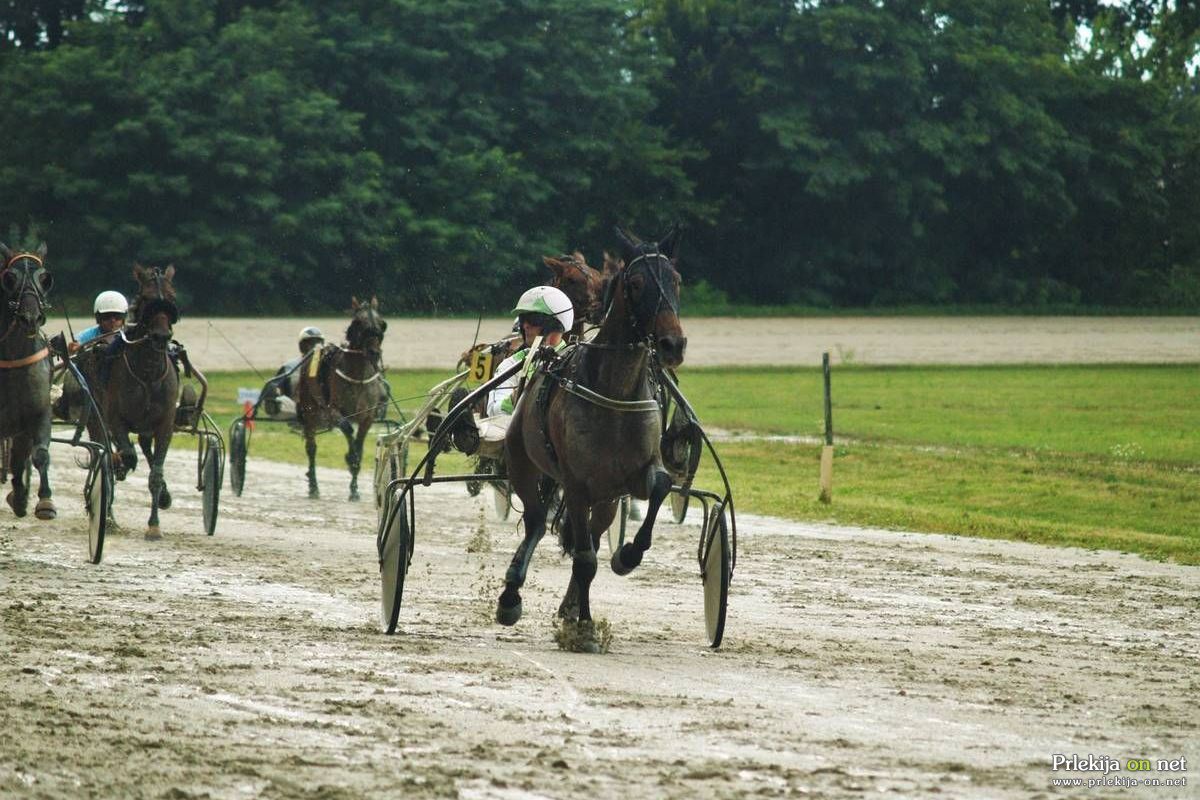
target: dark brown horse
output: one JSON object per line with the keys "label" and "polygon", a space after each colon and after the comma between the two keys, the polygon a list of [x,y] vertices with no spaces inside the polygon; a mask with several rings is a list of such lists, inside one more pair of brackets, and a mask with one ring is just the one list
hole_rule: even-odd
{"label": "dark brown horse", "polygon": [[661,420],[654,387],[657,368],[681,365],[686,345],[678,315],[679,276],[674,267],[677,228],[656,244],[642,242],[618,229],[625,264],[609,283],[606,316],[595,339],[580,344],[548,372],[534,372],[521,397],[505,440],[508,477],[524,504],[524,538],[513,557],[497,607],[497,620],[504,625],[516,624],[522,613],[520,593],[535,546],[545,532],[547,505],[543,495],[547,477],[561,485],[568,516],[570,540],[563,543],[573,555],[572,577],[560,614],[579,618],[581,649],[598,651],[588,595],[597,567],[595,544],[614,518],[619,497],[627,494],[649,500],[645,520],[634,538],[613,555],[612,568],[621,575],[636,567],[651,544],[654,519],[672,484],[660,454]]}
{"label": "dark brown horse", "polygon": [[108,371],[107,379],[102,381],[102,411],[119,456],[116,472],[119,480],[136,467],[138,459],[129,436],[134,433],[149,466],[149,488],[152,502],[145,538],[152,540],[161,539],[158,511],[171,507],[171,496],[164,477],[164,463],[173,435],[180,388],[179,376],[170,355],[174,324],[179,316],[173,284],[174,265],[162,269],[134,264],[133,276],[140,286],[130,311],[132,324],[123,332],[105,357],[111,360],[99,369]]}
{"label": "dark brown horse", "polygon": [[[347,330],[345,346],[328,345],[323,348],[314,348],[302,363],[296,398],[298,417],[303,426],[309,469],[307,474],[310,498],[319,497],[315,460],[317,451],[316,434],[323,429],[339,427],[346,436],[348,447],[346,460],[351,476],[349,500],[356,501],[360,498],[357,485],[365,439],[381,408],[386,404],[388,395],[383,376],[381,345],[388,325],[378,313],[378,300],[373,296],[370,301],[361,303],[352,297],[352,320]],[[349,426],[340,424],[344,419],[358,425],[355,434]]]}
{"label": "dark brown horse", "polygon": [[30,487],[26,484],[25,466],[30,460],[39,473],[38,503],[35,508],[35,517],[45,520],[55,519],[56,513],[48,477],[51,430],[50,404],[50,382],[51,368],[48,345],[41,331],[47,306],[47,295],[54,282],[44,265],[46,250],[44,243],[35,252],[13,251],[0,242],[0,438],[11,438],[10,456],[12,489],[5,499],[17,517],[26,515]]}

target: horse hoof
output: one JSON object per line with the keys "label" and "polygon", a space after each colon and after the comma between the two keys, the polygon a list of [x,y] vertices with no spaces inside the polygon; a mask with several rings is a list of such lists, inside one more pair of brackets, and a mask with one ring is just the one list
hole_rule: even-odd
{"label": "horse hoof", "polygon": [[577,621],[564,621],[555,631],[555,639],[560,649],[570,652],[593,654],[598,654],[606,652],[607,646],[598,640],[594,620],[579,620]]}
{"label": "horse hoof", "polygon": [[160,510],[165,510],[170,509],[173,502],[173,497],[165,487],[160,490],[158,506]]}
{"label": "horse hoof", "polygon": [[319,490],[315,487],[310,489],[308,495],[309,499],[319,499],[320,495]]}
{"label": "horse hoof", "polygon": [[505,594],[502,594],[497,606],[496,615],[496,621],[500,624],[506,626],[513,626],[520,620],[523,611],[522,606],[522,602],[519,596],[516,597],[515,602],[510,605],[506,604],[506,600],[511,603],[511,599],[506,598]]}
{"label": "horse hoof", "polygon": [[627,542],[613,554],[610,561],[611,567],[614,573],[621,576],[627,575],[641,563],[643,553],[632,544]]}
{"label": "horse hoof", "polygon": [[48,498],[39,500],[35,508],[35,515],[38,520],[54,520],[57,516],[57,512],[54,503]]}
{"label": "horse hoof", "polygon": [[360,501],[360,494],[357,492],[351,492],[348,498],[350,502],[356,502]]}
{"label": "horse hoof", "polygon": [[24,517],[27,513],[27,503],[18,504],[15,499],[15,491],[10,491],[6,498],[6,501],[12,510],[15,516],[19,518]]}
{"label": "horse hoof", "polygon": [[558,618],[566,622],[577,622],[579,619],[579,604],[569,605],[564,601],[557,610],[556,615]]}
{"label": "horse hoof", "polygon": [[162,539],[162,533],[159,526],[149,526],[144,537],[146,541],[157,541]]}

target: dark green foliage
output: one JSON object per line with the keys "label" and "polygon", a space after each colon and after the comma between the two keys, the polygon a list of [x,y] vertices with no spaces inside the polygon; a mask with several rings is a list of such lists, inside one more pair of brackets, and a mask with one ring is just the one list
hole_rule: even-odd
{"label": "dark green foliage", "polygon": [[132,261],[176,262],[184,306],[193,311],[335,311],[348,306],[350,295],[379,294],[388,309],[439,313],[505,309],[520,289],[545,277],[538,256],[579,247],[597,264],[618,221],[647,236],[684,221],[683,277],[733,301],[830,307],[957,303],[1058,307],[1076,304],[1190,309],[1200,306],[1200,110],[1194,69],[1200,13],[1195,4],[915,0],[753,0],[150,0],[119,4],[77,1],[10,4],[0,11],[0,102],[6,110],[4,159],[0,160],[0,222],[39,228],[49,243],[61,290],[83,299],[106,287],[129,288]]}

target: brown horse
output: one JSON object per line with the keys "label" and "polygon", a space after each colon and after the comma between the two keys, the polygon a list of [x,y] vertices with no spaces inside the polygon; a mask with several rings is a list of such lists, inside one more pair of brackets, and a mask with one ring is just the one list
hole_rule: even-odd
{"label": "brown horse", "polygon": [[587,264],[582,253],[576,251],[571,254],[556,257],[544,256],[543,263],[550,269],[554,276],[549,284],[563,291],[571,301],[575,312],[575,321],[571,331],[567,332],[568,336],[578,337],[583,335],[586,325],[599,325],[603,315],[603,303],[604,277],[602,273]]}
{"label": "brown horse", "polygon": [[43,244],[35,252],[15,251],[0,242],[0,397],[0,439],[12,439],[10,454],[12,489],[5,499],[17,517],[26,515],[30,488],[26,483],[25,467],[31,459],[39,474],[38,502],[35,508],[35,517],[45,520],[55,519],[56,511],[48,478],[51,429],[50,404],[50,381],[51,367],[47,342],[41,331],[47,305],[46,297],[53,284],[52,276],[43,265],[47,247]]}
{"label": "brown horse", "polygon": [[661,242],[647,244],[617,229],[625,265],[611,278],[606,315],[594,340],[578,344],[561,362],[533,375],[522,395],[505,439],[507,474],[524,506],[524,537],[513,557],[497,607],[497,622],[514,625],[522,614],[520,593],[534,549],[545,531],[547,506],[544,489],[548,478],[561,485],[569,523],[564,544],[573,556],[572,579],[559,614],[578,618],[581,649],[598,652],[588,597],[597,567],[595,544],[614,518],[619,497],[629,494],[649,501],[645,519],[635,537],[614,554],[611,567],[620,575],[635,569],[651,544],[654,519],[672,484],[660,457],[661,420],[654,387],[658,367],[677,367],[683,360],[686,343],[678,316],[679,276],[673,263],[679,230],[673,229]]}
{"label": "brown horse", "polygon": [[[180,389],[179,376],[170,354],[174,324],[179,318],[173,281],[175,269],[172,264],[163,269],[135,264],[132,273],[139,286],[130,311],[132,323],[103,355],[109,362],[98,367],[100,372],[108,371],[107,379],[102,378],[102,413],[119,456],[116,471],[119,480],[136,467],[138,459],[129,436],[134,433],[149,466],[149,484],[151,507],[145,537],[150,540],[161,539],[158,510],[169,508],[172,501],[164,476],[164,462],[172,440]],[[91,430],[94,441],[98,431]]]}
{"label": "brown horse", "polygon": [[[356,501],[360,498],[357,483],[365,439],[381,408],[386,404],[388,396],[383,376],[381,345],[388,325],[378,313],[378,300],[373,296],[369,302],[360,303],[357,298],[352,298],[352,319],[346,333],[346,346],[329,345],[312,350],[302,363],[296,397],[298,418],[303,427],[309,466],[307,474],[310,498],[319,497],[315,460],[317,451],[316,434],[323,429],[339,427],[346,437],[348,446],[346,460],[351,476],[349,500]],[[342,421],[354,421],[358,432],[352,433],[352,427]]]}

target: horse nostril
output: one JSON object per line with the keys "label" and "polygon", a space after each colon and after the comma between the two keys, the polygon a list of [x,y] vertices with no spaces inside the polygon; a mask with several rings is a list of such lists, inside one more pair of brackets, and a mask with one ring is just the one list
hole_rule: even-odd
{"label": "horse nostril", "polygon": [[660,338],[658,344],[660,353],[666,358],[682,360],[687,341],[685,337],[671,336],[665,336]]}

